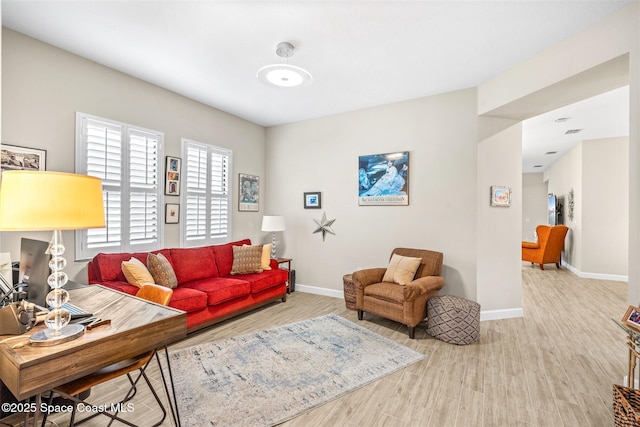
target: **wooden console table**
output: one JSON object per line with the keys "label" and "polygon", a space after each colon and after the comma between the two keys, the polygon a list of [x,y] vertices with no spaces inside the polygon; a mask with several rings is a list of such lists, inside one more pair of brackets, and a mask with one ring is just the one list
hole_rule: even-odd
{"label": "wooden console table", "polygon": [[97,317],[111,320],[111,324],[98,327],[89,331],[77,339],[51,347],[39,347],[29,345],[29,336],[44,327],[40,325],[22,336],[0,336],[0,378],[17,399],[21,400],[35,396],[39,399],[41,393],[120,361],[172,343],[186,336],[186,312],[156,304],[98,285],[91,285],[83,288],[70,290],[70,302],[87,312],[93,313]]}

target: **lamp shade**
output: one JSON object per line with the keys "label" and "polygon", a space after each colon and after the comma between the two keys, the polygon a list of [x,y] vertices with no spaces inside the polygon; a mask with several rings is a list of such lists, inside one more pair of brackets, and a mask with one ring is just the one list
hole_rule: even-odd
{"label": "lamp shade", "polygon": [[56,172],[34,171],[4,171],[2,175],[2,180],[0,186],[0,230],[38,231],[43,230],[72,230],[105,227],[105,221],[101,179],[85,175]]}
{"label": "lamp shade", "polygon": [[263,216],[262,226],[261,230],[264,231],[270,232],[285,231],[286,228],[284,218],[283,216]]}

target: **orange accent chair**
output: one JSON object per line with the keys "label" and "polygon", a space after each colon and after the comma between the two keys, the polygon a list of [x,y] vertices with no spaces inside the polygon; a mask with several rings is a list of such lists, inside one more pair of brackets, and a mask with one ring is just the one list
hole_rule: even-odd
{"label": "orange accent chair", "polygon": [[555,263],[557,268],[560,268],[561,258],[561,253],[564,247],[564,243],[565,237],[568,231],[568,227],[564,225],[551,226],[545,225],[537,225],[536,230],[538,238],[538,242],[532,242],[522,241],[522,260],[539,264],[541,270],[544,270],[544,264]]}

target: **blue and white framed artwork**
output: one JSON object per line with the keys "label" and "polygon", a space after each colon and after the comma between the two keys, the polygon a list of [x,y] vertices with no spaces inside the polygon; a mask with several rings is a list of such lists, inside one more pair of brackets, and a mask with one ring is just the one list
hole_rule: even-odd
{"label": "blue and white framed artwork", "polygon": [[359,168],[358,173],[359,177],[358,204],[362,206],[407,206],[409,202],[409,151],[359,156]]}

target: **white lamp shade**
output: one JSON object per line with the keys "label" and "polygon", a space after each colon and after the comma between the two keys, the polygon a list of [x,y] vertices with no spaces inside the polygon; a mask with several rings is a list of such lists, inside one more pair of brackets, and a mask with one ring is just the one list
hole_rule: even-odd
{"label": "white lamp shade", "polygon": [[271,232],[284,231],[286,230],[284,218],[283,216],[263,216],[262,226],[261,231]]}
{"label": "white lamp shade", "polygon": [[0,230],[34,231],[39,230],[72,230],[105,227],[105,222],[101,179],[85,175],[57,172],[33,171],[5,171],[2,175],[2,179],[0,187]]}

